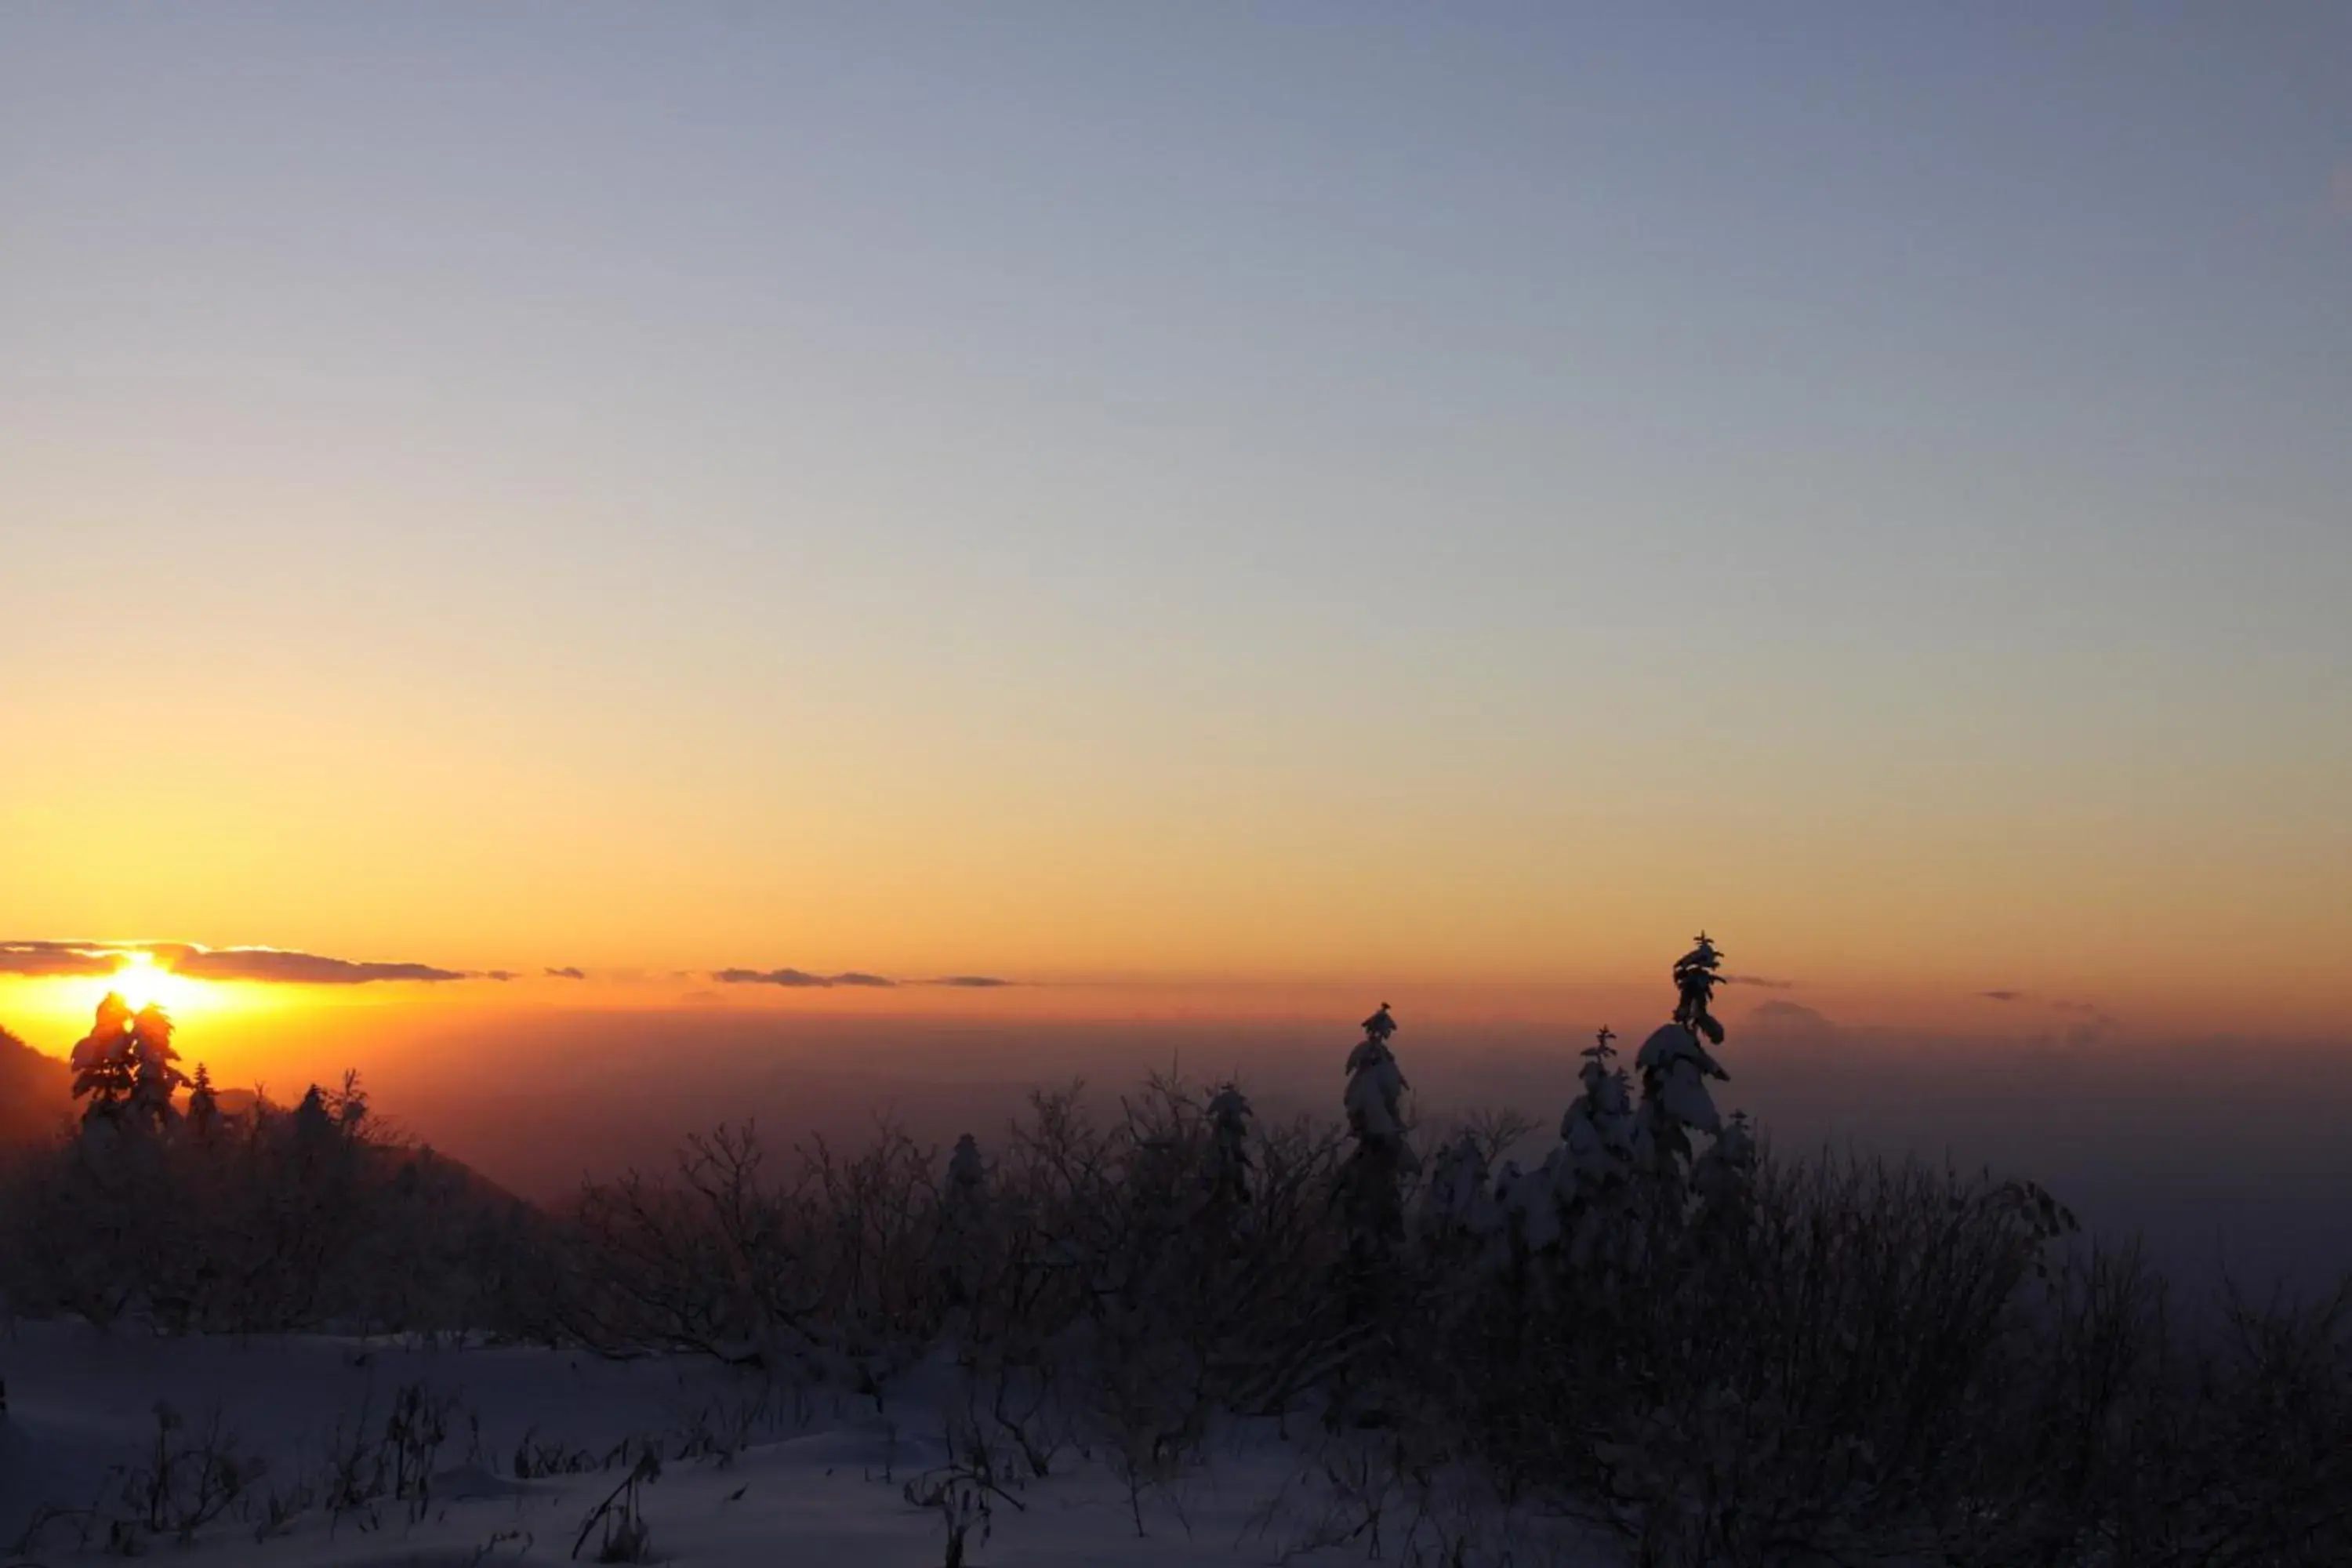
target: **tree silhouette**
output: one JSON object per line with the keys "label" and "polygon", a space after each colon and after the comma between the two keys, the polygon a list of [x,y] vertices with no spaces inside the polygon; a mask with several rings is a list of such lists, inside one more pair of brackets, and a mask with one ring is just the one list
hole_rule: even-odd
{"label": "tree silhouette", "polygon": [[99,1002],[91,1031],[74,1046],[70,1059],[73,1098],[90,1100],[84,1113],[84,1125],[118,1120],[137,1088],[139,1068],[133,1037],[134,1012],[120,994],[110,992]]}
{"label": "tree silhouette", "polygon": [[1388,1044],[1397,1026],[1386,1003],[1363,1022],[1364,1038],[1352,1049],[1346,1065],[1348,1079],[1344,1102],[1349,1132],[1356,1144],[1342,1173],[1352,1245],[1364,1258],[1386,1252],[1402,1235],[1402,1179],[1413,1170],[1413,1158],[1405,1140],[1401,1098],[1408,1085]]}
{"label": "tree silhouette", "polygon": [[178,1118],[172,1101],[178,1089],[189,1081],[175,1065],[178,1055],[172,1043],[173,1026],[166,1011],[158,1004],[151,1004],[134,1016],[130,1026],[130,1052],[134,1065],[131,1108],[138,1120],[152,1128],[162,1129]]}
{"label": "tree silhouette", "polygon": [[1718,1046],[1725,1038],[1724,1028],[1709,1011],[1715,986],[1719,983],[1720,955],[1703,930],[1693,950],[1675,963],[1673,975],[1679,995],[1673,1020]]}
{"label": "tree silhouette", "polygon": [[193,1079],[185,1113],[188,1123],[200,1138],[209,1138],[218,1128],[220,1114],[217,1100],[205,1063],[199,1061]]}
{"label": "tree silhouette", "polygon": [[1207,1178],[1209,1207],[1228,1218],[1245,1211],[1250,1202],[1250,1182],[1253,1162],[1247,1147],[1248,1124],[1255,1111],[1236,1083],[1228,1081],[1219,1086],[1205,1107],[1211,1131]]}
{"label": "tree silhouette", "polygon": [[1664,1181],[1679,1191],[1692,1156],[1691,1133],[1718,1134],[1723,1122],[1705,1083],[1707,1079],[1727,1079],[1728,1075],[1701,1041],[1721,1044],[1726,1030],[1708,1010],[1722,959],[1703,931],[1693,950],[1675,963],[1672,973],[1679,994],[1672,1020],[1656,1030],[1644,1041],[1634,1060],[1642,1089],[1642,1102],[1636,1118],[1635,1143],[1638,1161],[1653,1177]]}

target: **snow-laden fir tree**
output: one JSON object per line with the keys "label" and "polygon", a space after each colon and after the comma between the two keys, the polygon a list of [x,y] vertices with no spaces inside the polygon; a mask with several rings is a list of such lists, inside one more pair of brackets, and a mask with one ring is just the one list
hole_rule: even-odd
{"label": "snow-laden fir tree", "polygon": [[1672,974],[1679,994],[1674,1020],[1716,1045],[1722,1044],[1726,1035],[1722,1026],[1710,1012],[1714,988],[1719,982],[1720,954],[1702,930],[1692,951],[1675,963]]}
{"label": "snow-laden fir tree", "polygon": [[199,1060],[191,1085],[185,1114],[188,1125],[200,1140],[209,1140],[217,1131],[221,1115],[216,1096],[205,1063]]}
{"label": "snow-laden fir tree", "polygon": [[1605,1184],[1629,1172],[1633,1148],[1633,1108],[1629,1083],[1623,1067],[1614,1064],[1613,1031],[1604,1026],[1596,1032],[1594,1044],[1583,1049],[1580,1079],[1582,1091],[1562,1116],[1559,1136],[1568,1152],[1567,1168],[1581,1187]]}
{"label": "snow-laden fir tree", "polygon": [[1234,1082],[1221,1083],[1207,1103],[1206,1112],[1211,1132],[1205,1183],[1209,1210],[1237,1220],[1248,1211],[1253,1163],[1247,1147],[1248,1125],[1254,1112],[1251,1104]]}
{"label": "snow-laden fir tree", "polygon": [[291,1115],[293,1135],[299,1146],[309,1148],[322,1147],[331,1140],[336,1123],[327,1110],[325,1094],[316,1082],[308,1086],[306,1092]]}
{"label": "snow-laden fir tree", "polygon": [[988,1200],[986,1165],[972,1134],[961,1134],[950,1158],[941,1195],[938,1240],[940,1270],[951,1305],[969,1303],[978,1288],[985,1244]]}
{"label": "snow-laden fir tree", "polygon": [[1577,1260],[1586,1259],[1622,1219],[1635,1164],[1636,1119],[1624,1068],[1615,1064],[1614,1032],[1604,1026],[1583,1052],[1580,1078],[1582,1091],[1562,1116],[1555,1192],[1561,1216],[1561,1228]]}
{"label": "snow-laden fir tree", "polygon": [[1364,1038],[1352,1049],[1347,1062],[1344,1102],[1349,1133],[1355,1144],[1341,1172],[1351,1249],[1360,1258],[1387,1254],[1402,1236],[1402,1183],[1417,1167],[1406,1141],[1402,1099],[1408,1085],[1388,1044],[1396,1028],[1388,1003],[1363,1022]]}
{"label": "snow-laden fir tree", "polygon": [[1493,1180],[1489,1158],[1485,1146],[1475,1133],[1465,1130],[1436,1152],[1432,1176],[1420,1209],[1419,1230],[1425,1244],[1442,1255],[1465,1250],[1483,1243],[1495,1227],[1499,1213],[1490,1190]]}
{"label": "snow-laden fir tree", "polygon": [[133,1016],[130,1032],[134,1070],[130,1106],[135,1121],[157,1131],[171,1124],[178,1119],[173,1098],[189,1079],[175,1065],[179,1056],[172,1042],[173,1027],[168,1014],[160,1005],[152,1003]]}
{"label": "snow-laden fir tree", "polygon": [[1634,1121],[1634,1163],[1647,1176],[1678,1191],[1687,1174],[1692,1155],[1691,1132],[1717,1135],[1723,1123],[1706,1087],[1706,1079],[1727,1079],[1727,1075],[1699,1038],[1720,1044],[1725,1030],[1709,1010],[1722,957],[1703,931],[1693,950],[1675,963],[1672,972],[1679,994],[1673,1019],[1652,1033],[1636,1056],[1635,1065],[1642,1085],[1642,1102]]}
{"label": "snow-laden fir tree", "polygon": [[1694,1167],[1692,1184],[1705,1214],[1737,1215],[1752,1190],[1752,1180],[1758,1159],[1758,1149],[1749,1121],[1745,1110],[1734,1110]]}
{"label": "snow-laden fir tree", "polygon": [[70,1057],[73,1098],[89,1100],[84,1113],[84,1126],[117,1121],[131,1099],[138,1080],[139,1067],[132,1037],[133,1010],[118,993],[110,992],[99,1002],[91,1032],[76,1044]]}
{"label": "snow-laden fir tree", "polygon": [[960,1136],[951,1153],[948,1167],[948,1209],[951,1210],[977,1208],[985,1183],[985,1164],[973,1135],[968,1132]]}
{"label": "snow-laden fir tree", "polygon": [[1564,1180],[1564,1152],[1556,1146],[1533,1170],[1522,1172],[1515,1163],[1506,1163],[1507,1179],[1498,1185],[1505,1225],[1515,1259],[1547,1252],[1559,1243],[1562,1235],[1563,1210],[1558,1195]]}

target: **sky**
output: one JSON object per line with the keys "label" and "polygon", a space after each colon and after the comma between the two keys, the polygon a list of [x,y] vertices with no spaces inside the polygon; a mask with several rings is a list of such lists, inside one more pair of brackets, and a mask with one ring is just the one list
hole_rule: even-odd
{"label": "sky", "polygon": [[[59,1049],[130,942],[172,964],[213,950],[169,999],[231,1032],[551,1005],[1352,1018],[1391,993],[1433,1016],[1596,1022],[1708,928],[1751,982],[1843,1018],[1980,1031],[2342,1035],[2334,972],[2352,921],[2352,12],[2337,5],[2093,6],[134,6],[100,3],[0,10],[0,1019]],[[1014,980],[1001,987],[775,984],[777,974]]]}

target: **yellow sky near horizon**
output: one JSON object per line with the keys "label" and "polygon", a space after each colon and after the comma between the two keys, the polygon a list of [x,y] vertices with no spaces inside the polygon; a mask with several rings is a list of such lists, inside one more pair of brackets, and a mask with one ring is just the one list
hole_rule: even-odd
{"label": "yellow sky near horizon", "polygon": [[[583,982],[547,978],[333,985],[194,980],[140,966],[113,975],[0,976],[0,1021],[38,1049],[61,1057],[86,1028],[98,998],[110,989],[161,1002],[174,1015],[184,1056],[208,1061],[220,1083],[277,1083],[357,1068],[368,1073],[496,1072],[495,1062],[446,1058],[448,1041],[510,1022],[532,1031],[561,1027],[562,1017],[578,1013],[643,1016],[646,1049],[660,1050],[696,1017],[766,1016],[783,1023],[892,1018],[1014,1031],[1022,1026],[1157,1021],[1198,1025],[1208,1041],[1224,1026],[1286,1022],[1328,1032],[1339,1050],[1352,1036],[1356,1021],[1378,1001],[1394,1002],[1416,1048],[1429,1050],[1497,1029],[1533,1030],[1576,1047],[1601,1023],[1636,1038],[1667,1014],[1673,995],[1661,966],[1652,977],[1487,984],[1370,976],[1251,983],[1200,977],[1029,984],[986,991],[921,985],[796,989],[717,982],[706,972],[594,975]],[[1842,1027],[1885,1031],[1895,1044],[2040,1037],[2118,1049],[2203,1037],[2333,1038],[2340,1029],[2296,1010],[2248,1011],[2218,995],[2205,1008],[2139,994],[2110,1005],[2073,992],[2020,989],[2005,1001],[1945,986],[1894,987],[1792,981],[1745,974],[1736,960],[1717,1010],[1732,1022],[1735,1046],[1751,1034],[1759,1009],[1803,1009]]]}

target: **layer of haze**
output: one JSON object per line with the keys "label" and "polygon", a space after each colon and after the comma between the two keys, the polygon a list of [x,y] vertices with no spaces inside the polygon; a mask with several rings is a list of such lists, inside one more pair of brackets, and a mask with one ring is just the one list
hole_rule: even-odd
{"label": "layer of haze", "polygon": [[[1108,1116],[1153,1072],[1179,1074],[1196,1086],[1237,1075],[1267,1122],[1302,1114],[1336,1122],[1351,1016],[1344,995],[1314,998],[1308,1014],[1276,1016],[1245,999],[1146,994],[1063,1001],[1061,1011],[1009,1022],[973,1007],[751,1006],[711,1000],[643,1009],[320,1005],[278,1009],[247,1021],[278,1100],[359,1064],[379,1114],[525,1194],[560,1202],[588,1179],[635,1168],[666,1173],[682,1139],[722,1121],[755,1121],[779,1154],[820,1137],[837,1149],[862,1150],[886,1119],[936,1150],[971,1131],[995,1154],[1032,1089],[1084,1080],[1093,1110]],[[2200,1288],[2224,1265],[2247,1286],[2331,1284],[2352,1266],[2352,1145],[2341,1134],[2352,1107],[2352,1052],[2321,1040],[2136,1040],[2080,1014],[2034,1034],[1970,1034],[1970,1011],[1903,1028],[1856,1028],[1799,1003],[1732,994],[1720,1103],[1756,1114],[1776,1148],[1866,1151],[2040,1179],[2106,1237],[2142,1233],[2170,1272]],[[1462,998],[1408,993],[1398,1047],[1424,1131],[1435,1138],[1466,1112],[1513,1111],[1533,1128],[1522,1157],[1541,1158],[1573,1093],[1582,1030],[1564,1023],[1478,1014]],[[1549,997],[1560,1018],[1609,1016],[1637,1040],[1665,1011],[1664,986],[1646,996],[1580,994]],[[247,1083],[254,1056],[219,1053],[220,1031],[190,1025],[181,1044],[226,1065],[223,1081]]]}
{"label": "layer of haze", "polygon": [[[1877,8],[554,6],[137,7],[91,3],[0,14],[0,943],[173,941],[529,976],[514,983],[183,985],[184,1040],[232,1080],[286,1089],[356,1064],[412,1128],[536,1193],[741,1110],[839,1135],[887,1100],[935,1136],[1002,1121],[1027,1082],[1080,1069],[1108,1090],[1169,1056],[1326,1110],[1353,1018],[1396,1000],[1425,1093],[1557,1117],[1582,1032],[1657,1016],[1665,964],[1704,923],[1743,976],[1738,1095],[1789,1141],[1843,1136],[2011,1162],[2189,1251],[2221,1228],[2288,1258],[2291,1194],[2347,1184],[2328,1139],[2352,1107],[2335,973],[2352,947],[2352,12],[2339,6]],[[103,984],[85,975],[0,977],[0,1021],[61,1053]],[[807,991],[711,979],[724,971],[1016,978],[1016,987]]]}

